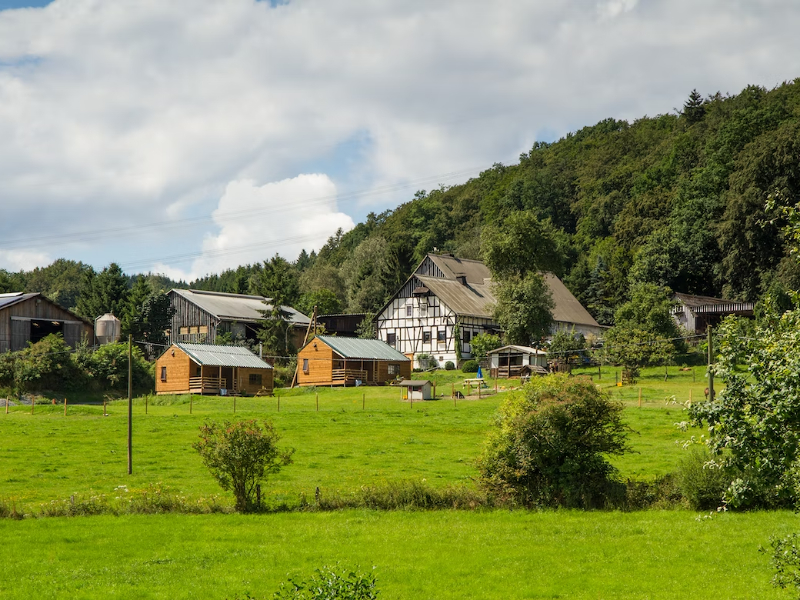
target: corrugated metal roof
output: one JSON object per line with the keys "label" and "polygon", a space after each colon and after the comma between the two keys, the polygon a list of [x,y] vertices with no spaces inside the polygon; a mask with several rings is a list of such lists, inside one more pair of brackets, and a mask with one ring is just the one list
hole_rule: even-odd
{"label": "corrugated metal roof", "polygon": [[238,346],[220,346],[203,344],[176,343],[174,344],[192,358],[198,364],[204,366],[238,367],[249,368],[271,369],[272,367],[246,348]]}
{"label": "corrugated metal roof", "polygon": [[410,361],[407,357],[381,340],[339,337],[333,336],[320,336],[313,338],[321,341],[330,347],[338,354],[344,358],[397,361]]}
{"label": "corrugated metal roof", "polygon": [[0,309],[2,309],[17,303],[22,302],[39,295],[39,293],[31,293],[14,292],[8,293],[0,294]]}
{"label": "corrugated metal roof", "polygon": [[[270,300],[262,296],[234,294],[196,290],[174,289],[172,291],[180,295],[210,314],[222,320],[253,322],[264,320],[264,315],[259,311],[271,310]],[[288,321],[295,325],[307,325],[311,322],[309,318],[293,308],[288,306],[282,306],[283,310],[289,313]]]}

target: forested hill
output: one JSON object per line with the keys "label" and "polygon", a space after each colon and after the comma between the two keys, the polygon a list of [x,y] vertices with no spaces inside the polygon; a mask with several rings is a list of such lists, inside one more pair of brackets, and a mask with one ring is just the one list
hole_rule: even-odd
{"label": "forested hill", "polygon": [[192,287],[222,291],[259,293],[277,297],[308,312],[315,303],[324,311],[370,312],[380,307],[428,251],[451,251],[463,258],[480,258],[480,233],[487,224],[500,224],[515,212],[528,211],[531,219],[548,220],[556,230],[561,256],[559,276],[601,323],[611,324],[615,307],[625,300],[631,282],[647,281],[665,285],[676,291],[754,301],[773,286],[800,289],[800,271],[784,249],[778,208],[766,211],[767,196],[774,195],[779,205],[796,204],[800,187],[800,79],[769,91],[752,85],[735,96],[690,96],[678,114],[644,117],[632,123],[610,119],[582,129],[554,143],[538,143],[513,166],[496,164],[463,185],[417,193],[411,201],[379,215],[372,214],[352,230],[332,237],[318,255],[304,253],[292,264],[275,257],[259,265],[245,266],[193,282]]}

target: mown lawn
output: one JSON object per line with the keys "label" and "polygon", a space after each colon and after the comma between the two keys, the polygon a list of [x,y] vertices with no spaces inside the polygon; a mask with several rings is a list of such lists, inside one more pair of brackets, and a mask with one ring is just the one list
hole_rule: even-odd
{"label": "mown lawn", "polygon": [[768,558],[757,549],[768,542],[769,535],[796,531],[800,517],[790,512],[716,515],[706,520],[686,511],[600,512],[549,511],[545,512],[400,512],[346,511],[329,513],[256,515],[175,515],[66,518],[0,522],[0,537],[5,558],[0,584],[0,597],[12,599],[74,598],[213,599],[243,597],[246,591],[259,598],[268,598],[289,575],[307,575],[320,565],[337,563],[368,570],[375,565],[382,599],[546,598],[601,599],[785,599],[793,595],[771,588]]}

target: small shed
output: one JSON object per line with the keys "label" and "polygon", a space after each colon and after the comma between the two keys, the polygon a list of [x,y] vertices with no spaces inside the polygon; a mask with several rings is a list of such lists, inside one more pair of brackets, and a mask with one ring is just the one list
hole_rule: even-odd
{"label": "small shed", "polygon": [[487,352],[491,378],[515,378],[536,373],[545,373],[547,365],[547,353],[541,350],[526,346],[509,345]]}
{"label": "small shed", "polygon": [[222,346],[202,344],[174,343],[156,360],[156,394],[187,394],[233,395],[266,393],[271,395],[273,388],[273,368],[245,347],[235,346]]}
{"label": "small shed", "polygon": [[407,388],[406,397],[412,400],[429,400],[433,399],[432,390],[432,383],[428,380],[403,380],[398,385],[404,388]]}
{"label": "small shed", "polygon": [[398,379],[408,379],[411,374],[411,360],[404,355],[380,340],[352,338],[319,335],[313,338],[298,352],[297,381],[300,386],[318,385],[341,386],[355,385],[357,381],[366,384],[381,384]]}

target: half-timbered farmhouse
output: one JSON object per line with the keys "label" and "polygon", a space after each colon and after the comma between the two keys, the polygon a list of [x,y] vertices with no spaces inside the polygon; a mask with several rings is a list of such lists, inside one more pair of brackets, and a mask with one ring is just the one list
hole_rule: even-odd
{"label": "half-timbered farmhouse", "polygon": [[17,293],[0,294],[0,353],[21,350],[27,347],[28,342],[35,343],[50,334],[62,334],[66,343],[74,348],[85,338],[89,343],[93,344],[93,327],[92,323],[78,316],[38,293]]}
{"label": "half-timbered farmhouse", "polygon": [[174,343],[156,360],[156,393],[160,395],[169,394],[188,394],[232,395],[247,394],[252,395],[260,393],[271,394],[273,389],[273,368],[246,348],[238,346],[219,346],[204,344]]}
{"label": "half-timbered farmhouse", "polygon": [[754,302],[741,302],[710,297],[693,295],[681,293],[675,293],[672,298],[675,303],[672,311],[673,318],[677,324],[689,332],[694,333],[704,333],[709,325],[716,326],[725,316],[734,315],[744,317],[754,317]]}
{"label": "half-timbered farmhouse", "polygon": [[[471,338],[482,333],[499,333],[499,327],[493,318],[494,297],[491,288],[491,272],[481,261],[456,258],[448,254],[428,254],[412,275],[377,315],[376,324],[379,339],[413,359],[422,354],[429,355],[439,362],[456,360],[454,329],[458,322],[462,358],[471,358]],[[573,330],[577,333],[600,335],[602,328],[556,276],[548,273],[544,275],[555,305],[553,312],[553,331],[560,329]]]}
{"label": "half-timbered farmhouse", "polygon": [[409,380],[411,373],[411,360],[380,340],[336,337],[319,335],[315,337],[298,352],[297,383],[302,386],[314,385],[339,386],[355,385],[356,381],[366,384],[381,384],[400,378]]}
{"label": "half-timbered farmhouse", "polygon": [[[263,313],[270,310],[269,299],[259,296],[223,293],[197,290],[173,289],[169,294],[171,306],[175,309],[169,339],[171,343],[181,342],[205,344],[215,344],[218,335],[230,333],[232,340],[255,340],[259,325],[266,318]],[[288,306],[281,307],[288,315],[291,326],[286,340],[296,347],[302,344],[310,321],[308,317]]]}

